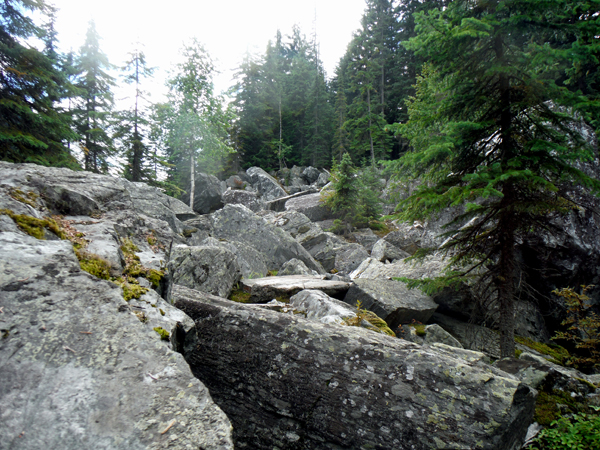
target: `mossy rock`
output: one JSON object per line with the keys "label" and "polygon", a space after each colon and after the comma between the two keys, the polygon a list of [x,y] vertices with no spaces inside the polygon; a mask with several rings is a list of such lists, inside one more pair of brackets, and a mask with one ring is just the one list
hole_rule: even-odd
{"label": "mossy rock", "polygon": [[124,301],[128,301],[132,299],[138,299],[147,292],[149,289],[141,286],[134,280],[123,277],[118,277],[120,278],[113,279],[112,282],[118,285],[122,288]]}
{"label": "mossy rock", "polygon": [[515,336],[515,342],[530,348],[541,354],[552,357],[551,362],[563,366],[565,366],[570,357],[569,352],[561,346],[554,344],[546,344],[535,341],[529,338],[519,336]]}
{"label": "mossy rock", "polygon": [[20,202],[28,205],[34,208],[38,208],[37,202],[39,195],[32,191],[26,192],[16,188],[11,188],[9,191],[9,195],[14,199]]}
{"label": "mossy rock", "polygon": [[229,297],[230,300],[240,303],[251,303],[250,299],[251,295],[251,293],[238,288],[239,289],[232,290],[232,291]]}
{"label": "mossy rock", "polygon": [[108,280],[110,279],[110,263],[104,259],[97,255],[86,251],[82,249],[76,249],[75,252],[80,264],[81,269],[101,279]]}
{"label": "mossy rock", "polygon": [[54,219],[50,218],[39,219],[29,215],[15,214],[12,210],[6,209],[0,209],[0,214],[6,214],[16,223],[19,228],[29,235],[38,239],[44,240],[46,235],[46,229],[50,231],[61,239],[66,239],[66,236],[58,224]]}
{"label": "mossy rock", "polygon": [[162,341],[163,340],[168,341],[170,340],[170,333],[166,330],[161,327],[156,327],[152,329],[157,332],[160,336]]}

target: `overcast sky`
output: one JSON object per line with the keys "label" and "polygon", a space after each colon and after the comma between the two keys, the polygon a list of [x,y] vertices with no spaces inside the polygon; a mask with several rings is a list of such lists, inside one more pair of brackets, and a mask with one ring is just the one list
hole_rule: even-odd
{"label": "overcast sky", "polygon": [[279,28],[284,35],[290,34],[293,25],[297,23],[308,38],[313,34],[316,12],[316,29],[323,62],[329,78],[333,75],[334,68],[344,53],[354,31],[358,29],[365,6],[365,0],[174,0],[157,2],[145,0],[49,0],[59,8],[57,23],[59,46],[62,51],[78,50],[83,43],[89,20],[94,18],[98,32],[102,38],[101,48],[108,56],[111,63],[121,67],[136,40],[141,42],[149,65],[160,68],[155,77],[161,84],[153,88],[156,92],[151,101],[159,101],[162,82],[172,64],[178,62],[178,51],[193,36],[203,43],[222,73],[214,80],[217,91],[225,90],[233,84],[232,76],[247,50],[253,53],[263,54],[269,39],[273,40]]}

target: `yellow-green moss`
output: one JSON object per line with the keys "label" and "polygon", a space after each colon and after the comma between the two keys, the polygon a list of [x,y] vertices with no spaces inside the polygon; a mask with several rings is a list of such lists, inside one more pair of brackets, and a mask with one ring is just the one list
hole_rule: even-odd
{"label": "yellow-green moss", "polygon": [[15,214],[11,209],[0,209],[0,214],[6,214],[16,223],[19,228],[29,235],[41,240],[45,239],[45,228],[51,231],[61,239],[66,239],[66,236],[54,219],[47,217],[43,219],[39,219],[29,215]]}
{"label": "yellow-green moss", "polygon": [[515,341],[520,344],[528,347],[540,353],[552,357],[551,362],[564,366],[569,359],[570,356],[567,350],[560,346],[555,344],[544,344],[533,340],[529,338],[519,336],[515,336]]}
{"label": "yellow-green moss", "polygon": [[523,351],[519,349],[515,349],[515,358],[517,358],[518,359],[523,352]]}
{"label": "yellow-green moss", "polygon": [[231,293],[229,297],[230,300],[241,303],[250,303],[250,296],[251,296],[250,292],[247,292],[242,289],[238,288],[239,289],[234,289]]}
{"label": "yellow-green moss", "polygon": [[31,191],[27,192],[23,192],[22,190],[14,188],[9,189],[9,195],[14,199],[20,202],[28,205],[34,208],[37,208],[37,200],[39,197],[39,195]]}
{"label": "yellow-green moss", "polygon": [[122,238],[120,247],[125,257],[126,266],[123,272],[124,276],[137,277],[142,277],[148,279],[154,287],[158,287],[165,272],[147,268],[141,265],[140,258],[134,253],[139,251],[139,249],[130,238]]}
{"label": "yellow-green moss", "polygon": [[125,277],[121,277],[110,280],[121,287],[123,292],[123,297],[126,302],[132,299],[138,299],[150,289],[141,286],[135,280]]}
{"label": "yellow-green moss", "polygon": [[77,249],[75,252],[80,264],[81,269],[101,279],[108,280],[110,279],[110,263],[104,259],[97,255],[86,251],[82,249]]}
{"label": "yellow-green moss", "polygon": [[160,335],[161,339],[162,340],[169,341],[170,337],[170,333],[166,330],[161,327],[156,327],[152,329],[157,332]]}
{"label": "yellow-green moss", "polygon": [[549,426],[551,422],[560,418],[565,413],[559,408],[559,404],[564,405],[572,414],[586,408],[586,406],[577,402],[569,393],[558,390],[553,390],[550,392],[543,391],[539,392],[536,402],[534,417],[534,421],[535,421],[544,426]]}
{"label": "yellow-green moss", "polygon": [[196,228],[187,228],[183,230],[182,235],[187,238],[191,237],[191,236],[193,233],[198,231],[198,229]]}
{"label": "yellow-green moss", "polygon": [[347,325],[361,327],[364,320],[371,324],[375,331],[379,331],[385,334],[395,337],[395,333],[391,330],[386,322],[374,313],[371,311],[361,308],[361,302],[357,300],[356,311],[356,316],[354,317],[345,318],[344,321]]}
{"label": "yellow-green moss", "polygon": [[415,329],[415,332],[417,336],[423,337],[427,335],[426,326],[423,324],[410,324],[409,326]]}

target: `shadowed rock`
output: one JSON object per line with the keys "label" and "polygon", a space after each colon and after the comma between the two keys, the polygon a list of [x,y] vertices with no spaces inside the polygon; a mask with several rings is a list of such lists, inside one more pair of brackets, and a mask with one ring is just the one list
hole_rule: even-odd
{"label": "shadowed rock", "polygon": [[391,329],[401,324],[415,321],[423,323],[427,322],[437,308],[437,304],[429,297],[417,289],[409,290],[403,282],[385,280],[355,279],[343,300],[354,307],[359,300],[362,307],[372,311],[387,322]]}
{"label": "shadowed rock", "polygon": [[195,375],[210,387],[211,393],[233,422],[236,448],[301,450],[308,449],[398,449],[461,448],[491,450],[517,450],[520,446],[533,413],[535,392],[503,372],[482,363],[475,353],[440,345],[426,347],[354,327],[324,324],[301,317],[219,299],[205,299],[189,290],[174,290],[174,303],[194,319],[200,344],[185,354]]}

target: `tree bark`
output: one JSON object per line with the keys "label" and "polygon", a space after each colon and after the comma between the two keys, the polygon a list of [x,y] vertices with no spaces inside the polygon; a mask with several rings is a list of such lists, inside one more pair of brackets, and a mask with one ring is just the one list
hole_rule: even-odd
{"label": "tree bark", "polygon": [[190,208],[193,209],[194,202],[195,186],[195,163],[193,151],[190,158]]}

